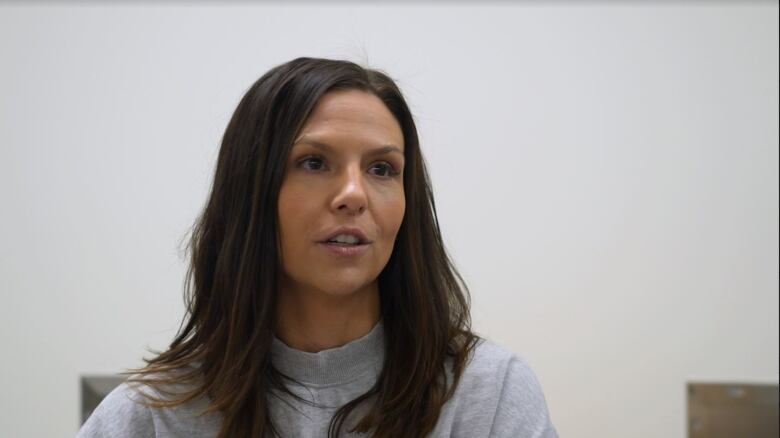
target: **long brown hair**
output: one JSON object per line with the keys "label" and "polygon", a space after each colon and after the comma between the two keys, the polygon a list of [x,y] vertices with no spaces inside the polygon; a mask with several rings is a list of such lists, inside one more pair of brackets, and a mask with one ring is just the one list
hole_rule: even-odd
{"label": "long brown hair", "polygon": [[[178,332],[167,351],[155,353],[144,368],[127,371],[128,383],[146,384],[160,390],[167,397],[146,396],[149,407],[173,407],[206,395],[211,400],[207,412],[219,411],[223,416],[219,437],[278,436],[267,406],[273,390],[293,395],[284,382],[292,379],[275,370],[269,357],[274,331],[279,267],[278,242],[278,197],[291,144],[319,99],[329,90],[356,89],[369,92],[381,99],[402,126],[406,167],[403,176],[406,210],[391,257],[378,278],[386,353],[383,368],[373,388],[340,408],[330,422],[329,437],[338,436],[350,412],[363,403],[368,408],[351,431],[369,432],[376,437],[421,437],[433,431],[443,405],[452,395],[478,338],[471,330],[469,291],[446,252],[440,232],[433,195],[413,117],[398,87],[387,74],[346,61],[300,57],[270,70],[249,88],[232,116],[223,137],[209,199],[192,227],[188,250],[191,258],[184,287],[187,311]],[[177,393],[161,390],[166,385],[190,384],[191,390]]]}

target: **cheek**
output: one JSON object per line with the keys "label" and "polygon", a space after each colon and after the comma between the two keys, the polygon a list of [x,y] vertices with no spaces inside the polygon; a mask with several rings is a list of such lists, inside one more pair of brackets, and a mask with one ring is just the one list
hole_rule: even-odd
{"label": "cheek", "polygon": [[389,201],[386,206],[382,216],[383,220],[383,224],[382,225],[388,240],[394,240],[403,220],[405,209],[405,199],[402,193],[401,195]]}
{"label": "cheek", "polygon": [[280,246],[289,250],[295,248],[300,240],[304,238],[301,222],[306,215],[304,202],[300,202],[300,197],[294,190],[283,190],[280,193],[278,207],[278,225],[280,237]]}

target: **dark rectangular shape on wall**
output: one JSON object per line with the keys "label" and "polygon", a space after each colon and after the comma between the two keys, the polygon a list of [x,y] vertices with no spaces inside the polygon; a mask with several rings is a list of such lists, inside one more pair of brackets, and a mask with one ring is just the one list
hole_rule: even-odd
{"label": "dark rectangular shape on wall", "polygon": [[779,433],[778,418],[778,384],[700,383],[688,383],[688,438],[732,438],[739,437],[762,438],[777,438]]}

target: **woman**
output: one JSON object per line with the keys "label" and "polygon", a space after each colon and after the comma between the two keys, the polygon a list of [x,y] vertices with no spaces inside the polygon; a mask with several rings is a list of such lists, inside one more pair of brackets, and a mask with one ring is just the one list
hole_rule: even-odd
{"label": "woman", "polygon": [[236,109],[223,138],[210,199],[193,230],[187,288],[188,312],[185,325],[167,350],[148,360],[146,368],[125,373],[132,377],[106,397],[79,432],[79,436],[319,437],[367,434],[377,437],[556,437],[539,384],[523,359],[471,333],[467,288],[447,256],[439,230],[433,198],[413,118],[396,84],[385,74],[344,61],[299,58],[270,70],[251,87]]}

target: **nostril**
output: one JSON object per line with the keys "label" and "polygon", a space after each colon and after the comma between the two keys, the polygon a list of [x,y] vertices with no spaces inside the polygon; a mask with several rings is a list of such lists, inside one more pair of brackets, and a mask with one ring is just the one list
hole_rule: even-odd
{"label": "nostril", "polygon": [[346,204],[341,204],[338,208],[338,210],[344,210],[355,211],[358,213],[363,213],[365,210],[365,205],[360,206],[356,209]]}

